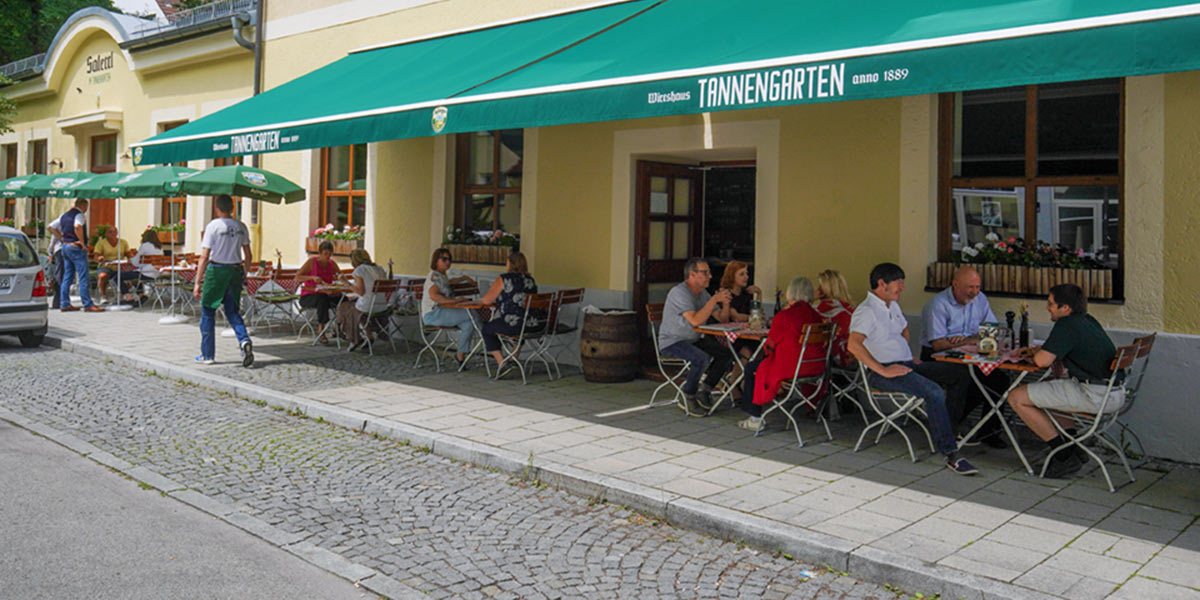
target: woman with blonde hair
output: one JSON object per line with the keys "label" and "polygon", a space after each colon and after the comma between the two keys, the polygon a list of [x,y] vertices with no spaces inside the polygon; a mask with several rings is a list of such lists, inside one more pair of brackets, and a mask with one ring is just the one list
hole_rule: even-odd
{"label": "woman with blonde hair", "polygon": [[340,336],[350,342],[350,352],[365,344],[360,334],[358,325],[363,314],[373,306],[377,311],[386,305],[386,298],[372,292],[375,281],[388,278],[386,270],[373,263],[369,254],[365,249],[356,249],[349,255],[353,270],[350,276],[351,287],[358,296],[356,302],[343,302],[337,306],[337,316],[341,331]]}
{"label": "woman with blonde hair", "polygon": [[818,274],[815,296],[812,306],[822,318],[837,325],[833,351],[833,360],[836,365],[843,368],[852,365],[855,360],[850,354],[847,347],[851,319],[855,308],[850,298],[846,280],[838,271],[829,269]]}

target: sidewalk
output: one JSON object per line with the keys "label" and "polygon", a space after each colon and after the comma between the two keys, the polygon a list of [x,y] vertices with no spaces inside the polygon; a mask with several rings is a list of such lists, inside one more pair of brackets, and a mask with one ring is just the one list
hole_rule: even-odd
{"label": "sidewalk", "polygon": [[[707,419],[686,418],[676,407],[644,408],[654,385],[646,381],[612,385],[587,383],[576,373],[550,383],[539,370],[525,387],[517,380],[489,381],[480,367],[465,373],[436,373],[431,365],[413,369],[414,354],[381,352],[376,357],[310,345],[277,328],[274,337],[255,331],[256,368],[241,369],[235,339],[218,337],[217,366],[194,366],[199,340],[196,324],[158,325],[160,313],[143,310],[97,314],[52,312],[50,337],[79,352],[107,352],[115,358],[260,400],[298,402],[357,426],[431,442],[434,451],[513,471],[525,469],[543,481],[664,516],[674,523],[796,555],[871,579],[945,597],[1200,598],[1200,471],[1185,467],[1140,469],[1135,482],[1110,494],[1096,469],[1072,480],[1041,480],[1025,475],[1011,449],[967,451],[982,473],[974,477],[955,476],[933,457],[912,464],[898,435],[886,436],[880,445],[852,453],[862,422],[853,414],[834,424],[834,442],[826,443],[817,423],[801,423],[807,445],[798,449],[792,432],[775,430],[759,438],[735,426],[740,413],[727,410]],[[1110,468],[1116,484],[1125,481],[1124,470]]]}

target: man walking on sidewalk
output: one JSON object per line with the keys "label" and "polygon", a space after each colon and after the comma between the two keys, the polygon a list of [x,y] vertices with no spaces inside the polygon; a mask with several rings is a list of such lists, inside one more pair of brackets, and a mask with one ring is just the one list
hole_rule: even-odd
{"label": "man walking on sidewalk", "polygon": [[204,231],[201,246],[201,250],[193,292],[194,297],[201,301],[201,354],[194,360],[200,364],[213,364],[215,360],[215,343],[214,334],[216,308],[223,306],[226,318],[236,335],[240,346],[243,366],[250,367],[254,360],[251,341],[239,311],[240,299],[245,272],[250,268],[252,257],[248,232],[244,224],[230,217],[233,209],[233,201],[229,195],[220,195],[214,202],[218,217],[209,222]]}

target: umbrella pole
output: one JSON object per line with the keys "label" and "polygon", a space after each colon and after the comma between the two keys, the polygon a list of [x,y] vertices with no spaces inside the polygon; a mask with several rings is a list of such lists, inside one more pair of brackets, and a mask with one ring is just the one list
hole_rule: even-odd
{"label": "umbrella pole", "polygon": [[171,280],[171,303],[168,309],[168,313],[159,319],[158,323],[162,325],[177,324],[185,323],[188,319],[185,315],[176,312],[176,306],[175,295],[181,293],[177,285],[176,276],[178,265],[176,261],[176,250],[177,248],[174,235],[170,236],[171,260],[170,274]]}
{"label": "umbrella pole", "polygon": [[[116,288],[117,302],[108,306],[106,310],[113,311],[122,311],[132,309],[132,305],[122,304],[123,295],[121,289],[121,277],[123,270],[121,262],[124,258],[120,252],[120,236],[118,233],[116,272]],[[116,207],[115,227],[120,231],[121,201],[119,198],[114,200]]]}

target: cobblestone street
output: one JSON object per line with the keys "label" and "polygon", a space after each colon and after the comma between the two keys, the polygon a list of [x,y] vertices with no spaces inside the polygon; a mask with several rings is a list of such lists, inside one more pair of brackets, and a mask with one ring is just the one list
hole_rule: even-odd
{"label": "cobblestone street", "polygon": [[357,563],[373,568],[435,598],[533,597],[642,598],[744,597],[755,598],[895,598],[896,594],[879,585],[859,582],[850,576],[671,527],[617,506],[594,503],[536,484],[435,456],[427,451],[302,418],[207,390],[76,354],[51,349],[23,350],[6,340],[0,343],[0,370],[6,374],[2,407],[32,420],[72,434],[135,465],[143,466]]}

